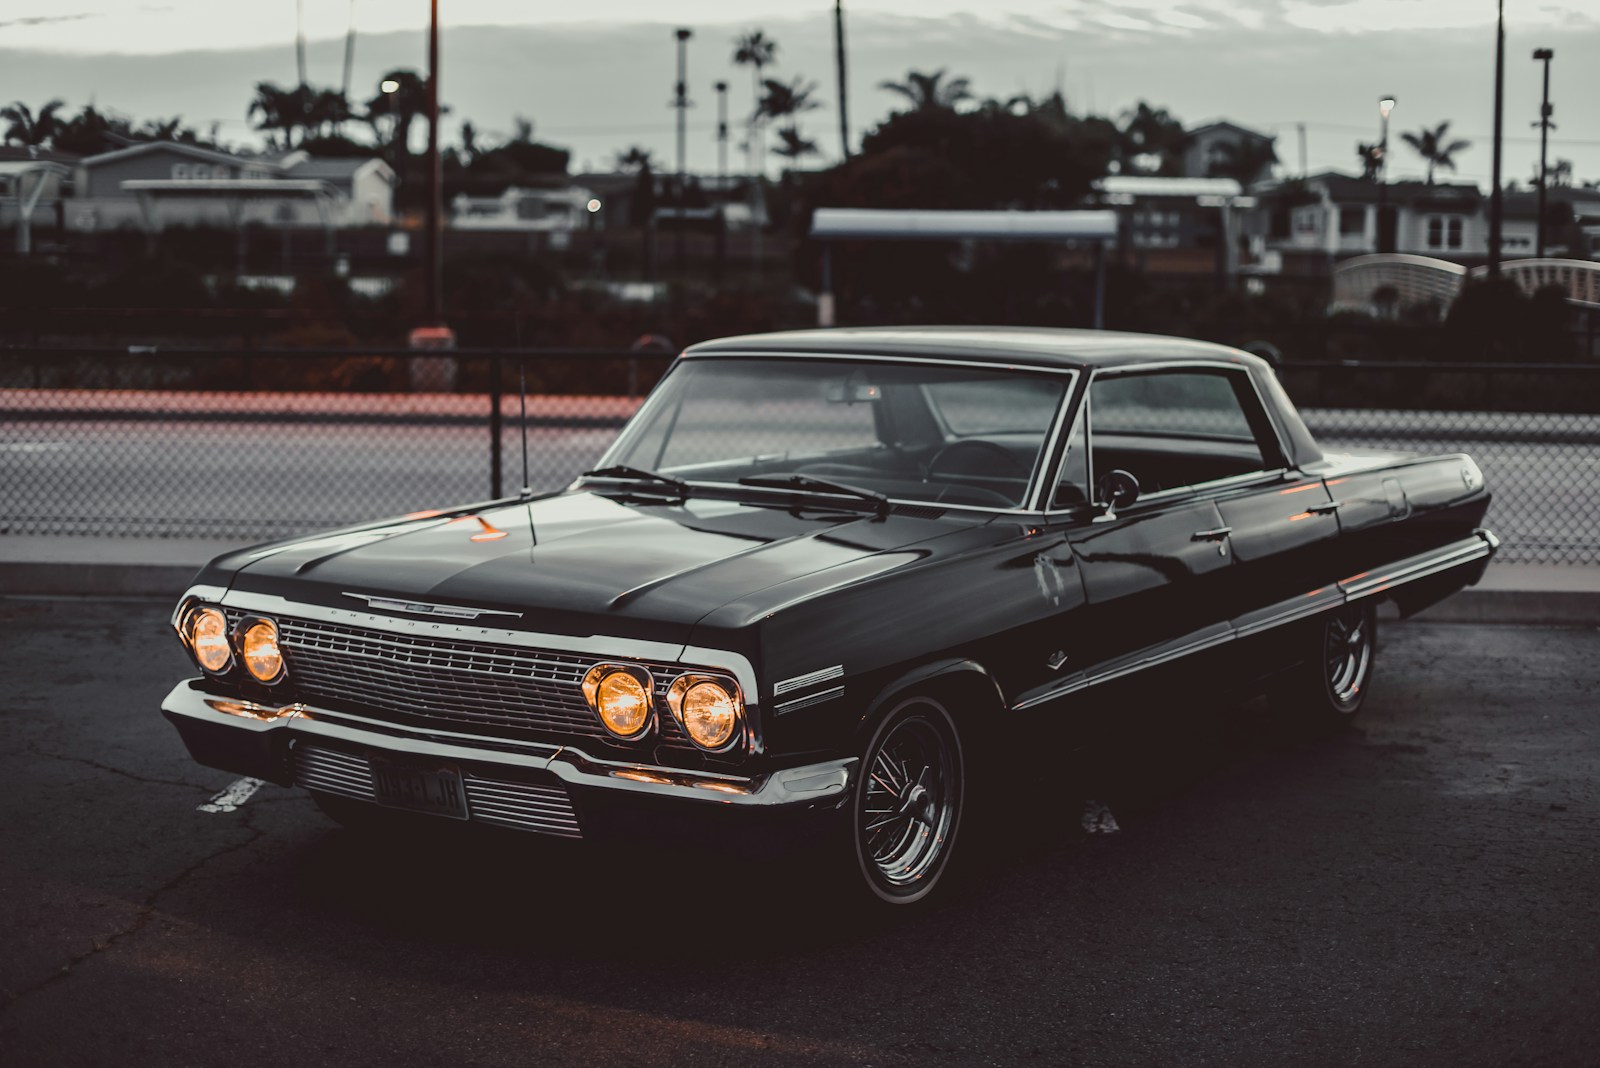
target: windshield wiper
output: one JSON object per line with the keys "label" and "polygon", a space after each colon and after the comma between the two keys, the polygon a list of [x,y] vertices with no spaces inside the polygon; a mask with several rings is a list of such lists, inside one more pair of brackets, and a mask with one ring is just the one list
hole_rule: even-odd
{"label": "windshield wiper", "polygon": [[583,472],[581,477],[612,478],[654,483],[672,488],[680,494],[687,496],[690,488],[688,484],[682,480],[652,471],[627,465],[614,465]]}
{"label": "windshield wiper", "polygon": [[790,489],[816,493],[848,497],[872,503],[879,517],[888,513],[890,500],[884,494],[838,482],[796,473],[778,476],[751,476],[738,479],[739,485],[761,488]]}

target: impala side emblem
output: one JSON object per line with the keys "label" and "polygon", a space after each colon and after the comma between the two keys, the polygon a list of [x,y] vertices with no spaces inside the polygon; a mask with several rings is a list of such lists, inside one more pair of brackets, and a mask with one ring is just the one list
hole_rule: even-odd
{"label": "impala side emblem", "polygon": [[345,596],[365,601],[371,609],[378,611],[400,612],[452,619],[475,619],[481,616],[498,616],[521,618],[522,613],[406,600],[350,592],[346,591]]}

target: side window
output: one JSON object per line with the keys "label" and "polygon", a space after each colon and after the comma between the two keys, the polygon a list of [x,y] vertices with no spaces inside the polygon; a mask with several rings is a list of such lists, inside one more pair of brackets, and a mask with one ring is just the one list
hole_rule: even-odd
{"label": "side window", "polygon": [[1269,441],[1265,449],[1257,435],[1270,433],[1259,402],[1243,372],[1185,370],[1125,374],[1097,377],[1090,390],[1091,465],[1096,477],[1113,470],[1123,470],[1137,478],[1143,495],[1255,473],[1276,462],[1277,450]]}

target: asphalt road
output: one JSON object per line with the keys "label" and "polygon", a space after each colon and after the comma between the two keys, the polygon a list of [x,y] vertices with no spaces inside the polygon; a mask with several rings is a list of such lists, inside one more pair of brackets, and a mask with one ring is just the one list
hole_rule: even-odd
{"label": "asphalt road", "polygon": [[[490,495],[488,435],[484,426],[457,422],[338,421],[288,422],[196,419],[64,420],[9,419],[0,433],[0,533],[183,536],[257,540],[324,529],[373,518],[485,499]],[[1474,455],[1496,497],[1487,523],[1506,543],[1500,559],[1507,562],[1600,563],[1600,457],[1589,422],[1552,440],[1503,441],[1441,438],[1433,427],[1397,425],[1383,438],[1341,436],[1338,421],[1318,436],[1326,448],[1381,445],[1426,453],[1464,449]],[[536,426],[529,435],[530,484],[538,491],[559,488],[596,460],[615,435],[614,426]],[[521,485],[521,441],[509,428],[503,437],[504,487],[508,493]],[[1469,435],[1484,417],[1466,413],[1450,428]],[[1371,413],[1360,413],[1363,432],[1388,426]],[[751,426],[752,452],[759,451],[763,429]],[[589,412],[621,421],[622,412]]]}
{"label": "asphalt road", "polygon": [[1016,815],[1017,835],[981,856],[954,893],[906,916],[847,910],[779,867],[703,871],[673,854],[603,860],[584,850],[538,848],[530,837],[392,847],[334,828],[298,793],[266,786],[234,811],[200,810],[236,777],[192,765],[155,706],[186,663],[165,629],[166,605],[0,600],[0,1061],[7,1065],[309,1065],[752,1064],[1571,1065],[1597,1062],[1600,961],[1599,631],[1409,624],[1388,627],[1375,688],[1359,728],[1323,741],[1296,741],[1254,705],[1173,716],[1119,763],[1137,770],[1108,796],[1122,832],[1085,838],[1070,788]]}

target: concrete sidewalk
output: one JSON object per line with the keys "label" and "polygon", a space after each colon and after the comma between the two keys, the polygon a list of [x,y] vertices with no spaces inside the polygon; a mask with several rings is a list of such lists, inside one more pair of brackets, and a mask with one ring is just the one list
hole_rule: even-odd
{"label": "concrete sidewalk", "polygon": [[[0,536],[0,595],[39,596],[110,596],[176,599],[207,559],[251,543],[232,540],[47,536]],[[1492,565],[1484,580],[1420,614],[1418,618],[1433,621],[1600,626],[1600,567],[1523,564]]]}

